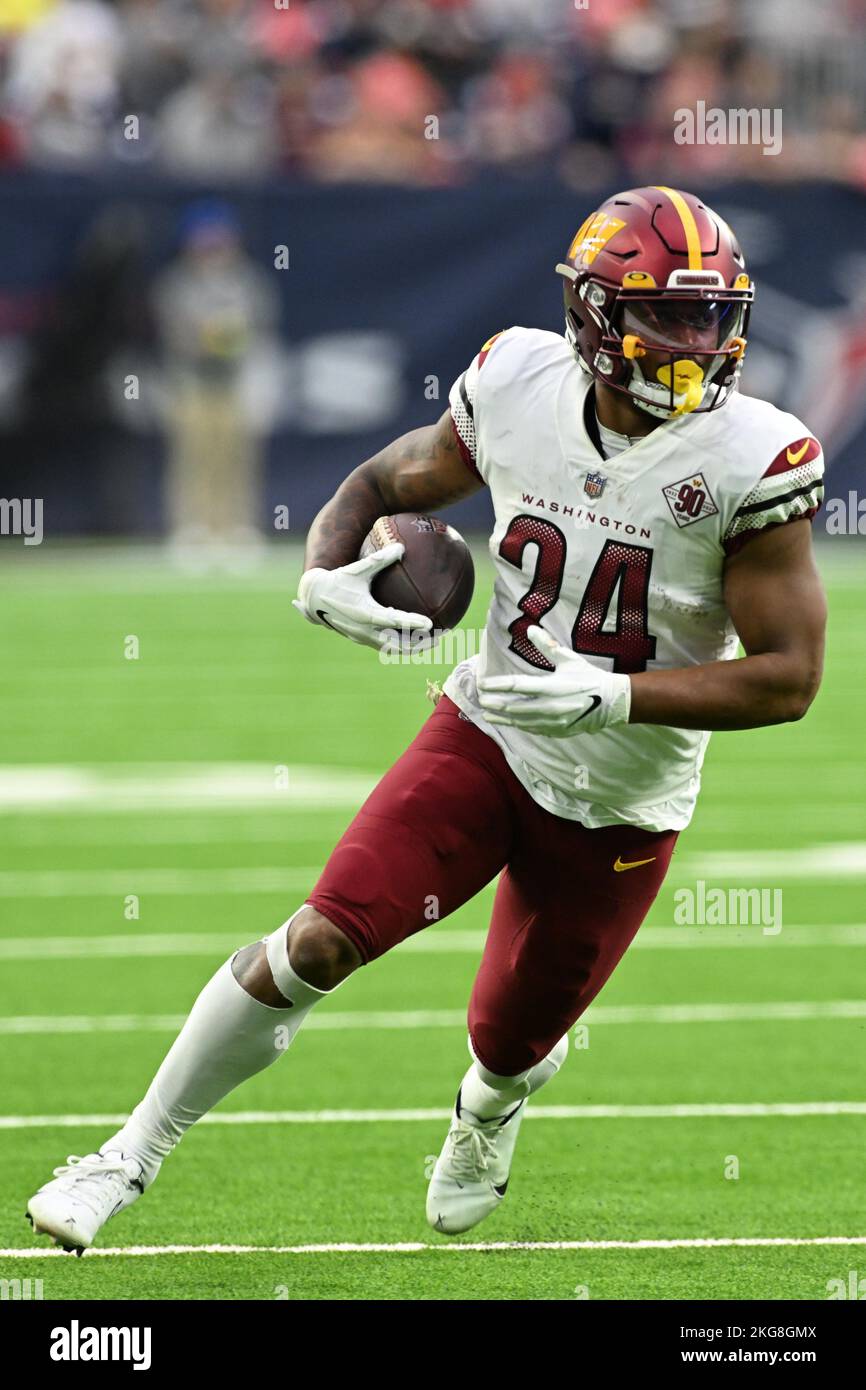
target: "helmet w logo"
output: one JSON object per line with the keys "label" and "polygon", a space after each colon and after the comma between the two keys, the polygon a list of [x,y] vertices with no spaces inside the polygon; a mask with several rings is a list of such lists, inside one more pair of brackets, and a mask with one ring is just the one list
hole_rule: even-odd
{"label": "helmet w logo", "polygon": [[582,225],[575,237],[568,251],[568,260],[580,258],[584,265],[590,265],[614,235],[626,225],[623,220],[600,211],[590,216]]}

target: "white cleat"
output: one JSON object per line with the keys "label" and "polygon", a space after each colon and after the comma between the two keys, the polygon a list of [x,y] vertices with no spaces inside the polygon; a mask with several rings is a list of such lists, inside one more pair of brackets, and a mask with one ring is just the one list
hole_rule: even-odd
{"label": "white cleat", "polygon": [[458,1234],[474,1227],[499,1206],[505,1195],[514,1151],[525,1108],[525,1099],[513,1107],[504,1118],[497,1118],[481,1124],[471,1124],[461,1118],[461,1100],[459,1092],[452,1124],[434,1168],[428,1189],[426,1208],[428,1222],[435,1230],[447,1234]]}
{"label": "white cleat", "polygon": [[40,1188],[27,1204],[26,1214],[36,1233],[50,1235],[56,1245],[80,1255],[91,1245],[97,1233],[108,1220],[137,1199],[144,1190],[141,1165],[136,1159],[124,1156],[117,1150],[103,1154],[94,1153],[84,1157],[70,1156],[66,1164],[55,1169],[53,1179]]}

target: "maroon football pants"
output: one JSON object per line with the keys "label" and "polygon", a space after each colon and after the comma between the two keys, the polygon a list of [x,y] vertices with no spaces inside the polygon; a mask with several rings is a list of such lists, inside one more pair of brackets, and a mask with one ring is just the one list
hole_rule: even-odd
{"label": "maroon football pants", "polygon": [[469,1030],[475,1054],[487,1069],[502,1076],[516,1075],[543,1058],[576,1021],[606,981],[639,928],[662,883],[678,835],[674,831],[654,832],[622,825],[593,830],[548,813],[533,800],[510,769],[499,747],[443,697],[421,731],[371,794],[335,848],[308,902],[353,940],[365,963],[464,904],[501,871],[488,937],[469,1005]]}

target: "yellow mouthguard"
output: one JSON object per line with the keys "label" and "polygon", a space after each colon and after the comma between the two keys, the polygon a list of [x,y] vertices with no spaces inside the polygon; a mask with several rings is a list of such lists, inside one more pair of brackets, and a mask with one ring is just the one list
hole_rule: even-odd
{"label": "yellow mouthguard", "polygon": [[[686,396],[684,401],[674,409],[676,415],[689,413],[700,405],[703,393],[702,388],[704,373],[697,363],[689,359],[681,359],[676,362],[674,370],[674,394]],[[656,375],[658,380],[665,386],[671,388],[671,366],[667,364],[658,368]]]}

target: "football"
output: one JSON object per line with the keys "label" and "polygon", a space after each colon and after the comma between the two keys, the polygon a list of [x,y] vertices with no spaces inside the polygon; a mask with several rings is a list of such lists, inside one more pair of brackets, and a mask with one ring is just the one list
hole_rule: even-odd
{"label": "football", "polygon": [[474,568],[470,550],[462,536],[455,528],[436,517],[411,513],[379,517],[363,542],[360,555],[364,557],[397,540],[405,546],[403,558],[379,573],[371,584],[371,593],[378,603],[406,611],[422,613],[431,619],[434,631],[441,632],[451,629],[459,623],[467,611],[474,590]]}

